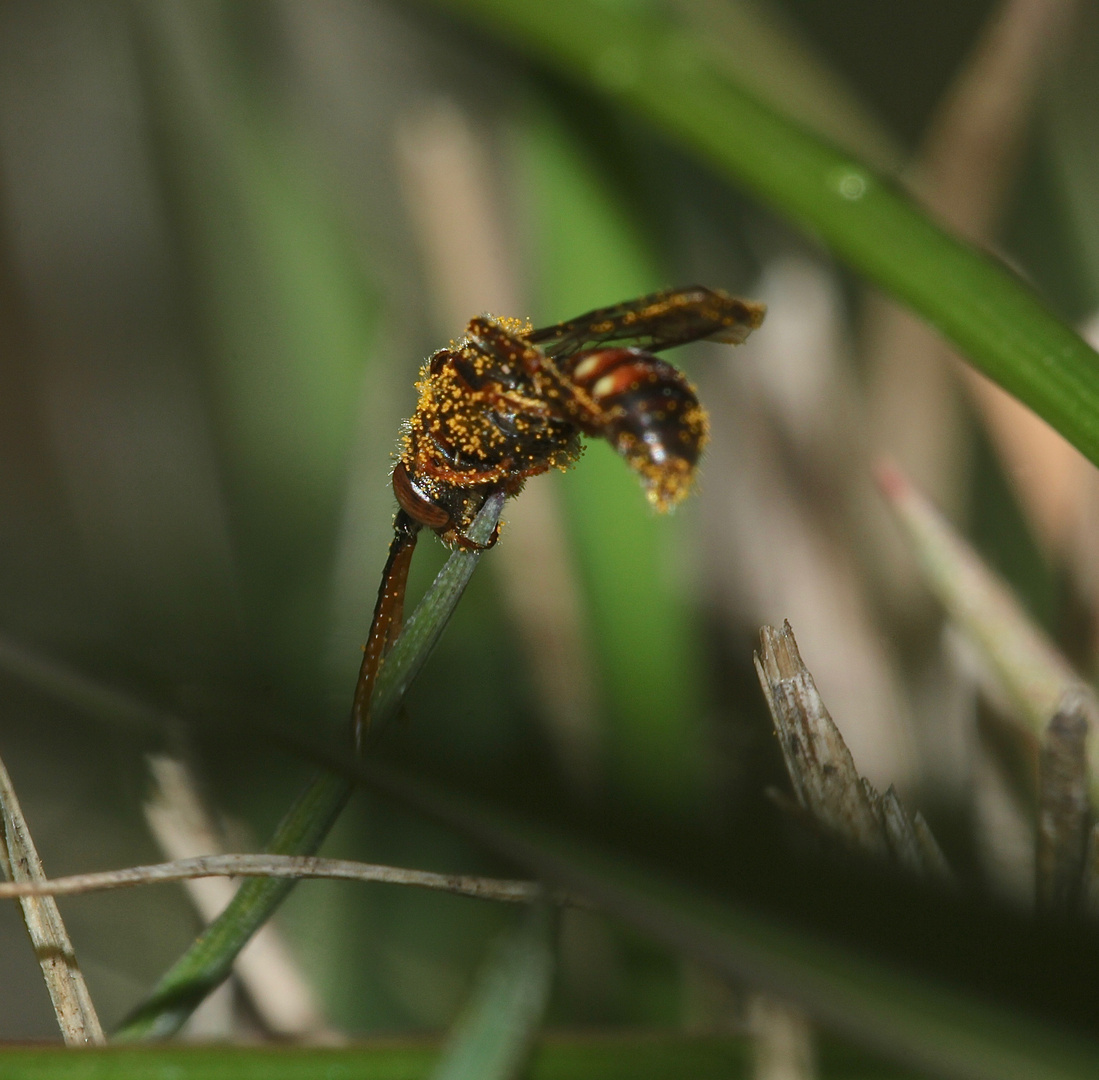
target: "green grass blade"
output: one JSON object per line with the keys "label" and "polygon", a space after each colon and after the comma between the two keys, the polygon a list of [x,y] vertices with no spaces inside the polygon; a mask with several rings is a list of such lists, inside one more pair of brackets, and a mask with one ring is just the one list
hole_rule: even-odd
{"label": "green grass blade", "polygon": [[1099,357],[1075,333],[1056,319],[1025,284],[999,263],[940,229],[905,193],[861,163],[794,124],[745,91],[711,62],[704,43],[638,5],[572,0],[547,5],[530,0],[435,0],[435,4],[471,21],[569,77],[633,109],[820,240],[858,272],[912,308],[953,342],[976,366],[1040,414],[1093,461],[1099,464]]}
{"label": "green grass blade", "polygon": [[466,1010],[453,1029],[440,1061],[432,1074],[432,1080],[511,1080],[522,1068],[544,1013],[552,984],[554,912],[547,904],[539,903],[531,906],[520,926],[510,933],[494,952]]}
{"label": "green grass blade", "polygon": [[715,899],[647,871],[622,856],[609,857],[569,837],[518,821],[499,808],[482,805],[375,762],[365,762],[361,772],[374,787],[462,831],[550,882],[584,894],[599,906],[677,952],[722,973],[736,983],[752,985],[798,1005],[819,1025],[901,1065],[966,1080],[1082,1080],[1099,1075],[1099,1045],[1052,1029],[1023,1012],[994,1003],[937,978],[904,973],[851,948],[726,900]]}
{"label": "green grass blade", "polygon": [[[204,930],[184,954],[159,981],[152,994],[128,1016],[114,1037],[122,1041],[169,1036],[179,1030],[197,1006],[229,975],[235,959],[254,933],[267,921],[296,884],[293,880],[260,878],[245,881],[221,915]],[[269,852],[284,854],[315,854],[352,793],[354,785],[344,777],[322,772],[315,777],[299,796],[280,823],[268,847]]]}
{"label": "green grass blade", "polygon": [[[227,907],[160,980],[150,997],[132,1012],[115,1036],[119,1040],[163,1037],[176,1032],[205,997],[229,975],[236,956],[260,926],[267,921],[296,884],[293,880],[261,879],[246,880]],[[395,716],[407,687],[426,661],[456,607],[482,553],[457,549],[450,557],[407,624],[380,672],[374,698],[374,723],[379,730]],[[281,821],[267,850],[279,854],[315,854],[353,791],[352,780],[329,773],[321,773],[311,781]],[[468,532],[477,543],[487,542],[500,516],[503,495],[488,500]]]}
{"label": "green grass blade", "polygon": [[[12,1047],[0,1050],[0,1074],[27,1080],[146,1080],[150,1077],[170,1077],[176,1080],[327,1080],[427,1080],[437,1050],[418,1040],[412,1044],[339,1048],[195,1046],[113,1047],[74,1053],[60,1046]],[[683,1077],[693,1080],[747,1080],[753,1074],[747,1040],[733,1037],[698,1037],[647,1033],[643,1035],[603,1036],[597,1034],[548,1038],[536,1049],[529,1073],[531,1080],[662,1080]],[[912,1080],[912,1076],[843,1050],[825,1046],[821,1055],[821,1080]]]}

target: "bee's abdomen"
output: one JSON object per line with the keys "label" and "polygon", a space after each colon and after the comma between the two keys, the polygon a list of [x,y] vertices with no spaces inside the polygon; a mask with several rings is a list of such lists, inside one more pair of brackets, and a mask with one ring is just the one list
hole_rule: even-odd
{"label": "bee's abdomen", "polygon": [[689,381],[677,368],[655,356],[638,349],[616,348],[581,354],[568,363],[565,373],[572,383],[588,397],[600,415],[590,424],[579,423],[588,433],[606,437],[641,476],[651,502],[665,510],[687,494],[708,433],[707,418]]}

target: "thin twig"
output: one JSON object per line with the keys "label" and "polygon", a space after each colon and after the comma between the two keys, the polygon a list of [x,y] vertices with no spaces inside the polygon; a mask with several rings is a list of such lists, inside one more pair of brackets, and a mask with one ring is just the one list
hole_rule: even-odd
{"label": "thin twig", "polygon": [[[346,860],[313,857],[264,854],[227,854],[205,856],[115,870],[69,876],[52,880],[39,879],[0,883],[0,899],[69,895],[141,885],[176,882],[205,877],[260,877],[306,879],[334,879],[407,885],[489,900],[518,903],[529,903],[548,895],[538,882],[441,873]],[[553,902],[573,906],[587,906],[581,898],[562,893],[552,893],[549,897]]]}
{"label": "thin twig", "polygon": [[30,888],[20,901],[25,924],[41,968],[63,1038],[68,1045],[104,1044],[106,1040],[74,953],[73,948],[55,901],[47,895],[35,892],[46,877],[8,773],[0,760],[0,862],[10,882],[6,887],[18,889],[22,886]]}

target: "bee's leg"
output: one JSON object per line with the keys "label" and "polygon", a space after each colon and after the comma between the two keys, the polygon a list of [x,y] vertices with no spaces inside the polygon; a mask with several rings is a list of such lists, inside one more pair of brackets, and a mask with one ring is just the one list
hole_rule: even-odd
{"label": "bee's leg", "polygon": [[404,599],[409,568],[420,528],[418,524],[401,509],[395,518],[395,531],[381,581],[368,639],[363,651],[363,657],[353,700],[352,717],[352,734],[356,749],[361,750],[363,739],[370,723],[370,700],[382,661],[399,634],[402,626]]}
{"label": "bee's leg", "polygon": [[455,545],[464,550],[471,551],[486,551],[494,547],[498,540],[500,532],[500,524],[497,523],[490,538],[487,543],[481,544],[460,533],[455,533],[453,537],[453,541]]}

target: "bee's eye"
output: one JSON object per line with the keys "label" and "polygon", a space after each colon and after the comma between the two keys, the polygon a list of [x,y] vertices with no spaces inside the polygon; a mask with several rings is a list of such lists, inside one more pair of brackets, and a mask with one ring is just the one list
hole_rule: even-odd
{"label": "bee's eye", "polygon": [[435,529],[443,528],[450,524],[451,518],[450,514],[427,497],[413,481],[403,463],[398,462],[394,470],[392,480],[394,491],[400,506],[409,516],[422,525]]}

